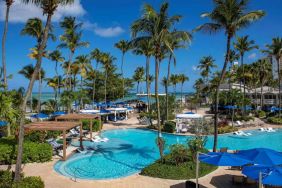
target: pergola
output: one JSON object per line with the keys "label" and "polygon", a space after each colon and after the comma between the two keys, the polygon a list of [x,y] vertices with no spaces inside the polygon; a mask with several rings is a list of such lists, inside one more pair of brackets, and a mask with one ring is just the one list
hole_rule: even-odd
{"label": "pergola", "polygon": [[[77,122],[61,122],[49,121],[45,121],[43,122],[36,122],[25,125],[25,129],[37,131],[62,131],[63,133],[63,160],[65,160],[67,159],[66,152],[66,131],[67,131],[75,127],[80,126],[80,130],[82,130],[82,124]],[[82,131],[80,131],[80,144],[82,147]]]}
{"label": "pergola", "polygon": [[[55,119],[55,121],[61,120],[59,121],[79,121],[81,122],[81,128],[82,126],[82,122],[80,121],[84,120],[90,120],[90,139],[92,139],[92,121],[93,119],[97,119],[97,117],[100,121],[101,124],[101,116],[97,114],[65,114],[67,115],[57,116]],[[81,141],[82,139],[82,133],[81,135]],[[82,132],[82,129],[79,131]]]}

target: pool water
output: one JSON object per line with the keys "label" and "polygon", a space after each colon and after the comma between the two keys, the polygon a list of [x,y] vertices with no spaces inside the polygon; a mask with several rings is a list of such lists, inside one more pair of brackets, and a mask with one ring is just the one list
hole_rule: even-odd
{"label": "pool water", "polygon": [[[87,154],[75,154],[65,162],[61,161],[57,162],[54,167],[55,171],[65,176],[81,179],[113,179],[128,176],[139,172],[145,167],[152,163],[159,158],[159,153],[154,139],[157,137],[157,132],[153,131],[136,129],[121,129],[117,130],[104,131],[101,136],[109,138],[108,142],[95,143],[88,141],[84,141],[83,145],[89,148],[93,148]],[[274,132],[269,132],[249,131],[252,135],[247,137],[245,136],[237,136],[230,134],[220,135],[218,139],[218,148],[223,147],[228,147],[229,149],[236,150],[248,149],[262,147],[273,149],[280,151],[282,151],[282,131],[281,129]],[[164,137],[166,145],[166,149],[165,153],[168,153],[168,146],[177,143],[185,144],[187,140],[192,138],[192,136],[182,136],[162,133],[163,138]],[[213,137],[209,136],[206,144],[206,148],[211,149],[213,145]],[[78,146],[78,141],[72,144]]]}

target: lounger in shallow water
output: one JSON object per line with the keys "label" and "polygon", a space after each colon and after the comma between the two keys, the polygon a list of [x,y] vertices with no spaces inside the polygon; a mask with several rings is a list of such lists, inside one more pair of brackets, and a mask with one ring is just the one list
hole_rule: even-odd
{"label": "lounger in shallow water", "polygon": [[242,131],[237,131],[233,133],[234,135],[243,136],[250,136],[253,134],[249,133],[246,133]]}
{"label": "lounger in shallow water", "polygon": [[97,136],[93,136],[95,137],[91,139],[91,141],[96,142],[106,142],[110,140],[107,138],[101,138],[100,136],[96,135]]}

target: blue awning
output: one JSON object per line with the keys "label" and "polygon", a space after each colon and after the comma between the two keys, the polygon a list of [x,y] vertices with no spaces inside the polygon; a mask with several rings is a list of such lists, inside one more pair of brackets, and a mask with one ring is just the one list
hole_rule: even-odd
{"label": "blue awning", "polygon": [[9,123],[5,121],[0,121],[0,127],[5,126]]}

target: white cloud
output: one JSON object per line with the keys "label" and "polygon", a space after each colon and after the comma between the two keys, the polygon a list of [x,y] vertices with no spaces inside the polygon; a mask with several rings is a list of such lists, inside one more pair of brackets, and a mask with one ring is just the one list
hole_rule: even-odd
{"label": "white cloud", "polygon": [[122,27],[118,26],[106,27],[102,27],[97,24],[98,23],[85,22],[84,23],[83,27],[88,30],[92,31],[97,35],[103,37],[115,37],[125,32],[125,31]]}
{"label": "white cloud", "polygon": [[[15,0],[15,1],[11,7],[10,12],[9,18],[9,22],[14,23],[22,23],[26,21],[28,19],[34,17],[38,17],[42,19],[44,19],[41,8],[36,6],[32,4],[24,4],[19,0]],[[86,12],[81,3],[80,0],[75,0],[73,4],[65,6],[59,6],[53,17],[52,21],[56,22],[60,20],[65,16],[83,16]],[[6,5],[4,1],[0,1],[0,21],[3,21],[5,18],[5,13]]]}
{"label": "white cloud", "polygon": [[192,70],[194,71],[198,71],[199,70],[197,66],[192,66]]}
{"label": "white cloud", "polygon": [[249,55],[248,58],[249,59],[254,59],[258,56],[257,55],[256,53],[253,53]]}

